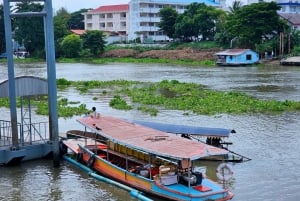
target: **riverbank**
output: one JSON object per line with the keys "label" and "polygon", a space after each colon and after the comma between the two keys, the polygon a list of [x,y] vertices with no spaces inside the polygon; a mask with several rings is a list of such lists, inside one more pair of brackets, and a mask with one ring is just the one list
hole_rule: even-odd
{"label": "riverbank", "polygon": [[[150,63],[173,64],[178,65],[201,66],[215,66],[215,54],[223,49],[219,48],[197,49],[187,47],[179,49],[171,50],[153,49],[144,51],[140,51],[135,49],[126,48],[114,49],[105,51],[100,57],[96,57],[92,58],[91,57],[69,58],[57,58],[55,62],[62,63],[86,63],[97,64],[117,62],[122,63]],[[44,62],[44,59],[32,58],[28,58],[24,59],[16,59],[15,62],[18,63],[31,63]],[[279,60],[262,60],[260,65],[278,65],[280,64]],[[0,63],[6,62],[6,59],[1,59]]]}
{"label": "riverbank", "polygon": [[221,50],[218,48],[200,50],[189,48],[183,48],[185,49],[167,50],[152,50],[141,52],[138,51],[133,49],[118,49],[110,50],[102,54],[101,57],[106,58],[123,58],[130,57],[139,59],[142,58],[162,59],[177,60],[191,60],[195,61],[214,60],[215,58],[215,53]]}

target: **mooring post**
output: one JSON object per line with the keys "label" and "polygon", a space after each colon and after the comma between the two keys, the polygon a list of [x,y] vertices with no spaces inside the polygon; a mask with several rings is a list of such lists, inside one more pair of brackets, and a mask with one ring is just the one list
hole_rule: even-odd
{"label": "mooring post", "polygon": [[10,111],[11,118],[12,138],[12,146],[11,148],[15,150],[19,149],[18,136],[17,118],[16,99],[15,81],[13,56],[12,31],[11,33],[12,28],[10,15],[10,5],[8,0],[3,0],[4,16],[5,31],[6,45],[7,58],[8,68],[8,73],[9,91]]}
{"label": "mooring post", "polygon": [[46,56],[47,64],[48,86],[48,92],[49,92],[48,96],[49,114],[50,130],[51,138],[53,142],[53,161],[54,167],[60,166],[60,160],[58,132],[58,125],[57,102],[57,94],[56,77],[55,54],[54,38],[53,17],[52,0],[45,0],[45,6],[46,16],[44,17],[45,31],[45,36]]}

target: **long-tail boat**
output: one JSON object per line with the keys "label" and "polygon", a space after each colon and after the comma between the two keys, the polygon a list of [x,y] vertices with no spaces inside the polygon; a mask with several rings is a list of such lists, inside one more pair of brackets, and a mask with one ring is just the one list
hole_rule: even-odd
{"label": "long-tail boat", "polygon": [[193,166],[193,161],[212,155],[222,155],[226,150],[205,144],[193,141],[171,134],[114,117],[98,115],[98,117],[88,116],[77,119],[78,122],[84,126],[84,132],[91,132],[101,136],[100,140],[89,137],[66,139],[62,140],[62,151],[68,154],[72,153],[77,160],[94,170],[98,173],[111,179],[124,184],[148,194],[154,195],[167,200],[183,200],[202,201],[207,200],[224,201],[229,200],[233,197],[233,193],[207,178]]}

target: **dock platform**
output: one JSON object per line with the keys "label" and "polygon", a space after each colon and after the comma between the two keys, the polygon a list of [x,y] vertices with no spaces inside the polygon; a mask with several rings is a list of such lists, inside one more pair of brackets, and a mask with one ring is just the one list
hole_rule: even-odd
{"label": "dock platform", "polygon": [[280,65],[284,65],[295,66],[300,66],[300,56],[293,56],[295,57],[290,57],[283,59],[280,61]]}
{"label": "dock platform", "polygon": [[13,143],[11,129],[10,121],[0,120],[0,165],[15,164],[21,162],[45,157],[51,154],[53,150],[53,146],[50,140],[49,141],[48,123],[44,122],[37,123],[35,124],[31,124],[32,129],[25,131],[21,128],[21,124],[18,125],[19,130],[20,130],[18,138],[18,144],[16,147]]}

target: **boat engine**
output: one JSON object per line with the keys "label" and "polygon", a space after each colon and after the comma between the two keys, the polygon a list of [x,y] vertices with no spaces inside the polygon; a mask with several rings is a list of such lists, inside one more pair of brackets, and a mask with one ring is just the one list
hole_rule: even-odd
{"label": "boat engine", "polygon": [[192,172],[194,173],[190,174],[190,176],[186,173],[180,176],[180,182],[186,185],[188,185],[190,181],[190,185],[198,185],[202,183],[202,179],[203,177],[201,172]]}

